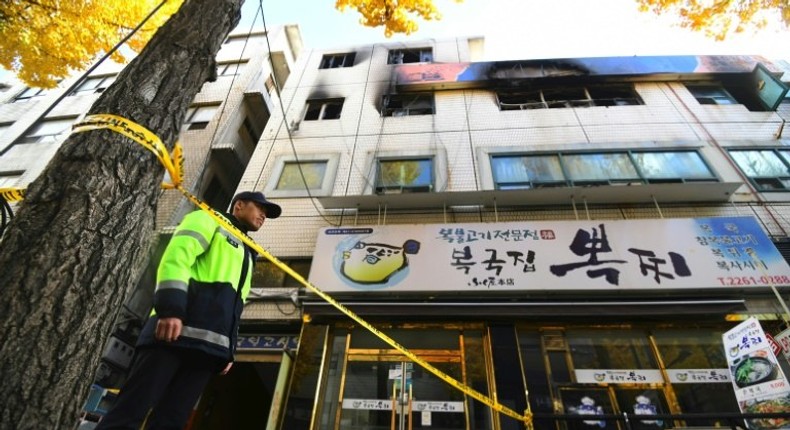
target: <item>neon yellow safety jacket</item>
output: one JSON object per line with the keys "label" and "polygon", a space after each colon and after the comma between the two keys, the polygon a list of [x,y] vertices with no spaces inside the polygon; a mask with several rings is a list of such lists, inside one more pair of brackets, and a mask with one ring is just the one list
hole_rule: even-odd
{"label": "neon yellow safety jacket", "polygon": [[[153,311],[138,340],[138,346],[160,344],[197,349],[232,362],[236,342],[240,315],[251,285],[252,266],[256,256],[255,252],[221,226],[205,212],[198,210],[187,215],[176,229],[163,255],[158,269]],[[181,335],[176,341],[168,343],[156,340],[154,335],[158,318],[176,317],[181,319],[183,324]],[[231,215],[225,215],[235,226],[240,227],[239,223]]]}

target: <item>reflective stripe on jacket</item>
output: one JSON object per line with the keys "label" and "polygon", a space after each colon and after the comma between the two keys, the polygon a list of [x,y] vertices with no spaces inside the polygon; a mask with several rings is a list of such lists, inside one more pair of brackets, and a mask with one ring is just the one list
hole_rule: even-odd
{"label": "reflective stripe on jacket", "polygon": [[158,269],[153,311],[140,336],[138,345],[164,344],[154,339],[156,323],[160,317],[176,317],[182,320],[183,328],[180,337],[169,345],[198,349],[230,361],[235,348],[238,325],[244,301],[249,293],[254,255],[252,251],[203,211],[196,211],[187,215],[176,229],[163,255]]}

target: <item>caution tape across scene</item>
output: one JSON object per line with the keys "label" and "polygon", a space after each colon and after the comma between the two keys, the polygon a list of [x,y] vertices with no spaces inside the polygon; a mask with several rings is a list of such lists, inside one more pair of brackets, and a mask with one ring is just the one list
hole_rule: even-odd
{"label": "caution tape across scene", "polygon": [[[182,187],[183,177],[183,154],[180,144],[176,143],[172,154],[168,153],[167,148],[157,136],[139,124],[119,116],[107,114],[89,115],[73,127],[72,134],[96,130],[110,130],[121,134],[133,140],[153,153],[168,172],[171,182],[162,184],[163,188],[178,190],[200,209],[206,212],[224,228],[304,286],[405,356],[456,389],[488,406],[494,410],[524,423],[526,428],[532,429],[532,414],[528,408],[522,415],[446,374],[410,351],[357,315],[329,295],[310,283],[299,274],[257,244],[248,236],[234,226],[220,213]],[[22,200],[24,196],[24,190],[16,189],[0,189],[0,196],[11,202]]]}

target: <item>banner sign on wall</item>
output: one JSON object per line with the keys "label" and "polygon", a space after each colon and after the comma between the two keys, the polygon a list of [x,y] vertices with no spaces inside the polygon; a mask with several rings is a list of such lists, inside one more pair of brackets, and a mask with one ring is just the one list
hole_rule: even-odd
{"label": "banner sign on wall", "polygon": [[663,383],[664,381],[660,370],[656,369],[575,369],[576,383],[605,383],[624,384],[647,383]]}
{"label": "banner sign on wall", "polygon": [[[775,356],[764,332],[757,318],[750,318],[723,334],[723,344],[731,375],[732,383],[740,409],[744,413],[790,412],[790,386]],[[777,428],[789,428],[784,426],[779,427],[762,425],[774,420],[768,419],[750,420],[749,425],[750,429]]]}
{"label": "banner sign on wall", "polygon": [[309,280],[327,292],[413,292],[446,291],[460,292],[546,290],[554,291],[632,289],[744,288],[790,285],[790,267],[752,217],[722,217],[722,218],[529,222],[456,224],[400,225],[320,229]]}

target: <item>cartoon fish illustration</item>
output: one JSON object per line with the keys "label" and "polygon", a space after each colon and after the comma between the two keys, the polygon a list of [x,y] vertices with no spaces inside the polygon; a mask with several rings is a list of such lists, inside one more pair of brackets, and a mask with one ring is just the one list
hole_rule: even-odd
{"label": "cartoon fish illustration", "polygon": [[408,266],[407,254],[417,254],[420,248],[420,242],[411,239],[405,241],[402,246],[395,246],[384,243],[370,243],[359,241],[351,248],[343,251],[343,262],[341,266],[341,273],[351,281],[364,284],[373,284],[386,283],[396,273]]}

